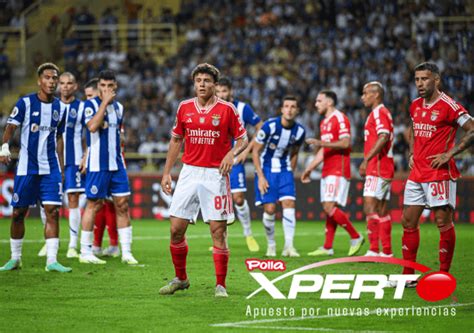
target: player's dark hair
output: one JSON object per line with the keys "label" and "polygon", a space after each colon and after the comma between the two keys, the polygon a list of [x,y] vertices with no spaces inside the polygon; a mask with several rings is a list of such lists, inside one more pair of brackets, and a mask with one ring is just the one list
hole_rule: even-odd
{"label": "player's dark hair", "polygon": [[43,73],[46,70],[55,70],[59,76],[60,71],[58,67],[53,63],[51,63],[47,62],[49,63],[44,63],[40,65],[37,69],[37,74],[39,78]]}
{"label": "player's dark hair", "polygon": [[282,104],[286,101],[288,100],[289,101],[295,101],[297,104],[298,106],[298,100],[296,96],[292,95],[286,95],[283,97]]}
{"label": "player's dark hair", "polygon": [[208,74],[213,77],[215,83],[219,81],[220,73],[218,69],[214,66],[210,64],[206,63],[203,63],[198,65],[192,70],[191,77],[193,81],[196,75],[201,73]]}
{"label": "player's dark hair", "polygon": [[115,72],[112,70],[104,70],[100,72],[98,76],[98,80],[104,80],[108,81],[109,80],[116,81],[116,79]]}
{"label": "player's dark hair", "polygon": [[414,68],[414,72],[427,70],[435,74],[436,74],[440,75],[440,71],[438,66],[435,63],[431,62],[424,62],[419,64]]}
{"label": "player's dark hair", "polygon": [[89,88],[93,88],[91,89],[97,90],[98,88],[98,83],[99,79],[97,78],[93,78],[91,79],[84,85],[84,89]]}
{"label": "player's dark hair", "polygon": [[320,94],[324,94],[325,96],[333,101],[335,107],[337,104],[338,100],[337,96],[335,92],[331,90],[323,90],[318,93]]}
{"label": "player's dark hair", "polygon": [[230,89],[232,89],[232,83],[230,79],[226,77],[221,77],[223,78],[220,78],[217,84],[221,86],[225,86],[229,88]]}

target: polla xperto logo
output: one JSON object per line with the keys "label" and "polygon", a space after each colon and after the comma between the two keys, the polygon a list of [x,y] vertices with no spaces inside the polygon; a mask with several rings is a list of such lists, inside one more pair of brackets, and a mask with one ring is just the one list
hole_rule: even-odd
{"label": "polla xperto logo", "polygon": [[[254,270],[269,271],[286,271],[286,264],[280,260],[246,259],[246,265],[250,275],[259,283],[260,287],[250,294],[247,299],[251,298],[264,290],[274,299],[296,299],[299,293],[314,293],[321,292],[320,299],[358,299],[364,293],[372,293],[375,299],[383,299],[385,294],[384,290],[390,281],[395,287],[394,299],[402,299],[406,282],[417,280],[421,274],[392,274],[388,276],[381,274],[328,274],[324,276],[319,274],[300,274],[303,272],[312,269],[329,265],[360,262],[370,262],[390,264],[412,268],[423,273],[428,273],[419,280],[415,290],[422,299],[433,302],[442,300],[452,295],[456,288],[456,279],[449,273],[436,271],[429,273],[433,269],[418,263],[396,258],[387,258],[359,256],[355,257],[332,259],[304,266],[284,274],[272,280],[268,279],[263,273],[253,272]],[[292,276],[292,282],[286,297],[277,287],[276,283]]]}

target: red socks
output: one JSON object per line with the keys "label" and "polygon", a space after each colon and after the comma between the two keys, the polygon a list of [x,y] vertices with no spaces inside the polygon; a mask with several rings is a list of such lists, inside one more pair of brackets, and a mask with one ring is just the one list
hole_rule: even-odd
{"label": "red socks", "polygon": [[226,285],[225,283],[227,272],[229,256],[230,254],[229,249],[221,249],[214,246],[213,249],[213,256],[215,268],[216,278],[216,285],[222,285],[225,289]]}
{"label": "red socks", "polygon": [[105,207],[105,221],[110,240],[110,242],[109,242],[111,246],[118,246],[118,238],[117,225],[115,208],[113,203],[111,202],[106,201],[104,205]]}
{"label": "red socks", "polygon": [[96,214],[94,225],[94,240],[93,245],[97,247],[101,247],[103,238],[104,230],[106,225],[105,214],[105,206],[103,206]]}
{"label": "red socks", "polygon": [[381,242],[382,246],[382,250],[384,254],[388,255],[392,254],[391,240],[391,236],[392,224],[391,217],[389,214],[387,215],[379,218],[379,235]]}
{"label": "red socks", "polygon": [[337,207],[335,207],[329,215],[335,222],[345,228],[346,230],[349,234],[352,240],[360,237],[359,233],[356,231],[349,219],[342,210]]}
{"label": "red socks", "polygon": [[[404,228],[404,231],[402,239],[402,247],[403,259],[411,261],[416,262],[417,253],[420,240],[420,236],[419,229],[418,227],[415,229]],[[414,268],[403,267],[403,274],[414,274]]]}
{"label": "red socks", "polygon": [[186,259],[188,252],[188,246],[185,238],[181,242],[177,243],[170,243],[170,250],[174,267],[175,267],[175,276],[182,280],[187,280],[186,267]]}
{"label": "red socks", "polygon": [[331,217],[327,216],[326,219],[326,230],[324,248],[327,249],[332,249],[333,246],[333,242],[335,235],[337,227],[337,224]]}
{"label": "red socks", "polygon": [[450,224],[438,229],[440,232],[439,253],[440,267],[440,271],[448,272],[449,271],[454,252],[455,245],[456,239],[454,224],[450,222]]}
{"label": "red socks", "polygon": [[367,222],[367,230],[368,238],[370,243],[370,247],[369,249],[374,252],[379,253],[379,216],[375,213],[371,213],[373,214],[368,214],[366,218]]}

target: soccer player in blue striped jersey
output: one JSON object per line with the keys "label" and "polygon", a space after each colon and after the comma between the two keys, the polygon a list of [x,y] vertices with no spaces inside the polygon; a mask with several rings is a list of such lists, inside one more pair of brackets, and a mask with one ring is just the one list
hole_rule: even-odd
{"label": "soccer player in blue striped jersey", "polygon": [[[253,140],[240,155],[235,158],[234,165],[230,174],[230,182],[232,197],[236,210],[237,217],[241,223],[243,228],[243,232],[250,252],[259,252],[259,246],[252,234],[251,228],[250,211],[245,195],[247,190],[246,185],[246,178],[244,164],[248,155],[251,151],[253,146]],[[233,98],[232,82],[227,78],[221,78],[216,86],[216,95],[220,98],[226,101],[234,104],[239,114],[241,120],[245,128],[249,125],[254,127],[257,133],[263,124],[260,118],[253,110],[249,104],[243,102]]]}
{"label": "soccer player in blue striped jersey", "polygon": [[117,85],[115,73],[109,70],[105,70],[99,73],[99,96],[86,101],[84,107],[85,122],[87,127],[87,144],[88,148],[86,182],[86,188],[87,203],[82,219],[81,252],[79,259],[80,263],[105,264],[105,262],[94,255],[92,251],[94,222],[96,213],[100,210],[106,197],[112,195],[117,216],[118,233],[122,249],[122,262],[132,265],[139,264],[131,253],[132,231],[128,204],[130,189],[125,164],[121,153],[120,134],[120,129],[122,125],[124,112],[122,104],[115,100]]}
{"label": "soccer player in blue striped jersey", "polygon": [[294,246],[293,242],[296,222],[295,213],[295,203],[296,197],[293,171],[296,167],[299,150],[305,139],[305,128],[294,120],[299,112],[296,96],[284,96],[280,117],[272,118],[266,121],[256,135],[252,156],[256,171],[255,183],[256,205],[264,205],[263,222],[267,237],[268,245],[266,255],[271,257],[276,256],[276,244],[274,236],[276,203],[280,202],[283,209],[283,227],[285,239],[285,245],[281,256],[300,257]]}
{"label": "soccer player in blue striped jersey", "polygon": [[69,226],[70,240],[67,254],[67,258],[78,258],[77,246],[81,217],[79,205],[79,195],[85,191],[85,176],[81,173],[80,166],[84,153],[85,140],[83,140],[84,112],[84,103],[74,96],[78,88],[76,79],[72,73],[67,72],[60,75],[59,81],[61,104],[66,114],[66,124],[63,136],[64,146],[64,163],[65,167],[64,174],[64,191],[67,195],[68,199],[69,217]]}
{"label": "soccer player in blue striped jersey", "polygon": [[9,141],[13,136],[16,129],[20,126],[20,142],[21,146],[18,164],[15,177],[12,201],[13,210],[11,230],[11,258],[0,270],[7,271],[21,268],[22,247],[25,230],[24,220],[30,206],[35,204],[39,201],[44,207],[46,217],[45,233],[47,253],[46,271],[71,272],[71,268],[62,266],[57,260],[57,254],[59,246],[59,208],[62,204],[62,186],[61,171],[63,164],[63,145],[62,134],[64,130],[65,115],[61,108],[59,99],[54,97],[59,78],[59,70],[57,66],[51,63],[46,63],[39,66],[37,71],[39,92],[25,96],[19,99],[8,119],[6,128],[3,137],[3,144],[0,153],[0,163],[6,163],[10,161]]}

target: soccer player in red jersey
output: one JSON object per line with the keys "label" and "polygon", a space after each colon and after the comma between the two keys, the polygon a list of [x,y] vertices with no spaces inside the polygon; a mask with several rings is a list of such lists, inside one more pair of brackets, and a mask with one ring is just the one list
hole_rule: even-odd
{"label": "soccer player in red jersey", "polygon": [[[216,277],[215,297],[228,297],[225,283],[229,254],[226,240],[227,230],[227,222],[234,219],[233,205],[230,189],[229,173],[232,169],[234,158],[248,146],[247,134],[243,125],[233,104],[222,100],[215,96],[215,86],[219,79],[219,69],[209,64],[205,63],[197,66],[191,73],[196,97],[181,102],[178,108],[163,174],[161,185],[165,193],[171,194],[171,170],[180,152],[184,140],[185,146],[182,158],[183,166],[175,189],[170,208],[171,236],[170,250],[175,270],[176,277],[159,291],[162,295],[172,294],[176,291],[189,288],[190,284],[186,272],[186,259],[188,251],[185,235],[189,223],[194,223],[200,209],[205,222],[209,224],[214,247],[213,255]],[[232,140],[236,141],[232,149]]]}
{"label": "soccer player in red jersey", "polygon": [[[384,88],[380,82],[374,81],[368,83],[364,86],[361,99],[364,105],[372,110],[367,119],[364,129],[364,158],[359,168],[360,176],[365,177],[364,194],[364,211],[367,220],[368,238],[371,246],[365,256],[373,256],[392,257],[391,240],[391,219],[388,209],[388,200],[390,199],[391,181],[394,174],[394,165],[392,149],[393,143],[393,123],[391,113],[383,104]],[[379,253],[379,240],[381,243],[383,251]]]}
{"label": "soccer player in red jersey", "polygon": [[[410,165],[411,171],[405,188],[404,199],[404,208],[402,222],[404,230],[402,241],[402,251],[404,260],[416,261],[420,238],[419,231],[419,220],[425,206],[430,208],[434,213],[436,223],[440,232],[439,253],[440,271],[449,271],[453,257],[456,239],[453,218],[456,201],[456,180],[460,175],[453,157],[465,150],[472,144],[474,136],[474,123],[465,108],[440,90],[440,71],[435,63],[424,62],[415,67],[415,83],[420,97],[413,101],[409,110],[413,125],[413,138],[410,144]],[[462,127],[466,132],[456,145],[454,141],[458,127]],[[414,269],[404,267],[403,274],[414,274]],[[407,287],[416,287],[417,281],[407,282]]]}
{"label": "soccer player in red jersey", "polygon": [[333,242],[337,226],[342,226],[349,234],[351,239],[350,243],[349,256],[355,255],[360,249],[365,239],[358,233],[346,215],[338,206],[345,207],[349,190],[350,172],[350,135],[350,122],[346,115],[336,109],[337,101],[337,96],[333,91],[323,90],[317,96],[315,106],[319,114],[325,117],[320,125],[321,140],[313,139],[307,139],[307,143],[316,146],[316,155],[301,176],[302,183],[309,183],[311,171],[323,162],[321,185],[320,192],[323,209],[326,214],[326,234],[324,246],[307,254],[311,256],[334,255]]}

